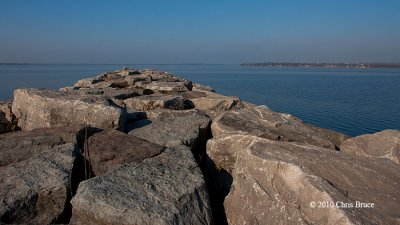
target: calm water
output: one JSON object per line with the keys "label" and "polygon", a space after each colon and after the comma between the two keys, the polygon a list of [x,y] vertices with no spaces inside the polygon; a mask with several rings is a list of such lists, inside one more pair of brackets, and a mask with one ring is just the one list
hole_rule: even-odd
{"label": "calm water", "polygon": [[[353,136],[366,133],[370,133],[386,129],[400,129],[400,69],[332,69],[310,68],[277,68],[243,67],[235,65],[125,65],[136,68],[152,68],[173,73],[197,82],[209,85],[215,88],[219,93],[237,96],[244,100],[258,104],[265,104],[275,111],[291,113],[304,121],[321,127],[333,129]],[[12,90],[21,87],[45,87],[55,89],[66,86],[71,86],[76,80],[94,75],[103,72],[121,68],[124,65],[0,65],[0,99],[12,99]]]}

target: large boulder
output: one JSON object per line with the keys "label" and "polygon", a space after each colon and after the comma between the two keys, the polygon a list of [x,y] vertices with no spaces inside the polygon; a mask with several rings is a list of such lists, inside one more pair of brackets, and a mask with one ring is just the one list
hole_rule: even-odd
{"label": "large boulder", "polygon": [[148,141],[167,147],[171,147],[181,145],[185,145],[194,148],[200,148],[201,143],[205,142],[208,137],[210,124],[211,122],[209,118],[203,115],[190,112],[189,115],[182,113],[178,113],[171,117],[165,116],[159,116],[160,119],[149,119],[136,121],[130,129],[132,129],[129,134]]}
{"label": "large boulder", "polygon": [[171,110],[160,108],[156,108],[156,109],[148,111],[145,112],[147,119],[156,120],[167,120],[173,118],[179,117],[196,116],[207,117],[205,112],[197,109],[179,110]]}
{"label": "large boulder", "polygon": [[191,90],[188,88],[188,84],[184,82],[169,82],[157,81],[153,81],[152,83],[146,84],[142,86],[143,88],[152,90],[153,91],[157,91],[165,93],[177,92],[181,92]]}
{"label": "large boulder", "polygon": [[234,109],[238,109],[243,108],[241,101],[238,97],[234,97],[226,96],[211,92],[203,92],[207,95],[203,97],[193,98],[191,100],[196,108],[201,110],[220,111],[224,111]]}
{"label": "large boulder", "polygon": [[203,84],[194,83],[193,86],[192,90],[195,91],[200,91],[211,92],[215,92],[215,89],[209,86],[201,85]]}
{"label": "large boulder", "polygon": [[0,134],[6,133],[11,131],[11,123],[6,119],[5,112],[4,114],[1,110],[0,113]]}
{"label": "large boulder", "polygon": [[11,164],[0,168],[0,223],[13,224],[44,224],[67,223],[70,209],[69,203],[71,196],[71,175],[73,166],[75,159],[73,154],[78,154],[75,144],[66,144],[57,147],[45,153],[25,161]]}
{"label": "large boulder", "polygon": [[163,152],[164,148],[160,146],[140,139],[116,130],[106,130],[95,134],[88,139],[88,146],[90,157],[90,161],[94,175],[99,176],[105,174],[109,170],[117,165],[134,161],[139,162],[146,158],[150,158]]}
{"label": "large boulder", "polygon": [[182,110],[189,107],[185,104],[186,101],[187,100],[180,96],[176,96],[164,95],[154,94],[156,95],[146,95],[137,97],[129,98],[123,101],[128,109],[132,109],[140,111],[146,111],[158,108],[163,108],[175,110]]}
{"label": "large boulder", "polygon": [[14,118],[14,116],[12,112],[12,102],[6,101],[0,101],[0,113],[3,114],[4,117],[7,121],[12,122],[13,122]]}
{"label": "large boulder", "polygon": [[251,134],[268,139],[281,141],[307,143],[314,145],[333,149],[337,149],[343,140],[347,139],[347,136],[338,132],[328,130],[320,128],[316,128],[310,125],[306,125],[299,119],[288,114],[274,112],[265,106],[257,106],[234,111],[229,111],[223,114],[214,120],[211,128],[213,136],[217,137],[224,134]]}
{"label": "large boulder", "polygon": [[[59,145],[70,143],[78,144],[83,142],[84,138],[84,128],[78,125],[76,126],[49,128],[44,128],[27,131],[21,131],[10,133],[0,135],[0,166],[4,166],[13,163],[25,160],[39,155],[50,150]],[[98,130],[90,127],[87,132],[90,134],[95,132]]]}
{"label": "large boulder", "polygon": [[172,149],[168,149],[160,155],[152,158],[145,159],[140,162],[132,162],[116,167],[103,176],[96,177],[81,183],[75,196],[72,200],[73,210],[71,224],[85,224],[89,225],[106,224],[161,224],[194,224],[203,225],[211,223],[211,212],[206,185],[201,172],[189,149],[182,145]]}
{"label": "large boulder", "polygon": [[58,91],[54,91],[46,89],[18,89],[14,91],[14,99],[12,108],[15,115],[18,120],[18,126],[25,130],[29,130],[46,127],[59,127],[68,126],[74,124],[87,124],[95,127],[102,128],[123,129],[126,121],[126,109],[118,107],[111,100],[93,96],[82,96]]}
{"label": "large boulder", "polygon": [[82,79],[77,81],[74,85],[75,88],[94,88],[94,85],[98,83],[103,82],[104,80],[98,77],[93,77],[95,78],[88,78]]}
{"label": "large boulder", "polygon": [[237,134],[235,135],[221,136],[208,142],[207,152],[218,168],[225,169],[231,173],[233,181],[230,191],[224,202],[225,210],[229,224],[372,224],[399,224],[400,212],[396,209],[400,208],[400,182],[399,165],[386,160],[377,159],[373,160],[337,151],[330,151],[324,148],[305,144],[274,141],[254,136]]}
{"label": "large boulder", "polygon": [[10,132],[16,129],[16,127],[13,127],[14,117],[11,109],[12,103],[10,102],[0,101],[0,134]]}
{"label": "large boulder", "polygon": [[386,158],[391,160],[397,163],[400,163],[400,130],[383,130],[385,131],[378,132],[374,134],[368,134],[355,137],[347,140],[342,143],[340,147],[341,151],[351,153],[362,156],[373,158]]}

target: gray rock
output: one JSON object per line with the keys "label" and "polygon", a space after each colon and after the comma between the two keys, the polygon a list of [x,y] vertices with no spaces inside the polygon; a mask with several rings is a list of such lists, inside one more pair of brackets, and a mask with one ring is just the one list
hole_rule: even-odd
{"label": "gray rock", "polygon": [[[0,101],[0,134],[11,132],[13,129],[13,123],[15,119],[12,113],[11,107],[13,103],[9,102]],[[16,128],[17,127],[14,127],[14,131]]]}
{"label": "gray rock", "polygon": [[166,224],[194,224],[199,225],[211,223],[211,213],[206,184],[190,150],[186,147],[180,146],[173,149],[168,149],[160,155],[155,157],[146,159],[141,162],[132,162],[116,167],[103,176],[93,178],[80,184],[77,193],[71,202],[73,206],[73,215],[70,224],[85,224],[89,225],[106,224]]}
{"label": "gray rock", "polygon": [[199,146],[201,142],[205,142],[209,132],[210,120],[208,117],[196,114],[187,116],[180,114],[185,117],[181,117],[177,113],[175,117],[162,117],[158,120],[143,120],[135,122],[131,128],[132,129],[129,134],[148,141],[167,147],[182,145],[193,147]]}
{"label": "gray rock", "polygon": [[202,111],[197,109],[179,110],[172,110],[159,108],[155,108],[157,109],[151,110],[146,112],[147,119],[156,120],[167,120],[172,118],[179,117],[196,116],[207,117],[205,112]]}
{"label": "gray rock", "polygon": [[[230,171],[233,178],[233,183],[229,193],[224,202],[225,210],[229,224],[398,224],[400,216],[400,212],[396,209],[400,208],[400,182],[399,165],[387,160],[371,160],[351,154],[335,151],[329,151],[320,147],[304,144],[273,141],[254,136],[237,134],[224,136],[208,141],[207,152],[218,167]],[[364,203],[374,203],[374,208],[357,208],[357,201]],[[348,203],[347,209],[343,203]]]}
{"label": "gray rock", "polygon": [[373,158],[386,158],[391,160],[397,163],[400,163],[400,130],[385,130],[372,134],[368,134],[355,137],[347,140],[342,143],[340,147],[341,151],[351,153],[362,156]]}
{"label": "gray rock", "polygon": [[126,78],[120,78],[122,79],[115,80],[105,81],[97,83],[93,85],[93,88],[109,88],[107,87],[114,88],[126,88],[130,86],[128,82],[124,79]]}
{"label": "gray rock", "polygon": [[94,127],[103,128],[123,129],[126,121],[126,109],[118,107],[110,100],[94,96],[82,96],[44,89],[18,89],[14,91],[13,111],[18,121],[18,126],[25,130],[29,130],[46,127],[57,127],[68,126],[74,124],[88,124]]}
{"label": "gray rock", "polygon": [[152,77],[150,75],[144,74],[139,74],[137,75],[127,76],[124,78],[127,83],[131,86],[142,86],[144,84],[148,84],[152,82]]}
{"label": "gray rock", "polygon": [[15,120],[14,116],[12,112],[12,102],[10,101],[0,101],[0,114],[2,114],[3,115],[5,119],[11,123]]}
{"label": "gray rock", "polygon": [[106,130],[95,134],[88,139],[88,147],[90,155],[90,161],[94,175],[99,176],[104,174],[112,168],[120,164],[134,161],[139,162],[146,158],[149,158],[162,153],[164,148],[160,146],[140,139],[116,130]]}
{"label": "gray rock", "polygon": [[194,99],[204,97],[208,96],[207,95],[205,92],[197,91],[189,91],[185,92],[179,92],[175,93],[175,94],[183,97],[189,99]]}
{"label": "gray rock", "polygon": [[196,91],[204,91],[211,92],[215,92],[215,89],[209,86],[202,85],[197,83],[194,83],[193,85],[193,89],[191,90]]}
{"label": "gray rock", "polygon": [[134,69],[122,69],[120,73],[121,75],[126,76],[132,75],[136,75],[141,73],[140,70]]}
{"label": "gray rock", "polygon": [[100,79],[96,77],[94,78],[88,78],[80,80],[77,81],[74,85],[75,88],[93,88],[94,86],[94,84],[104,81],[103,79]]}
{"label": "gray rock", "polygon": [[0,134],[7,133],[7,132],[11,132],[11,126],[12,126],[10,122],[6,119],[6,115],[1,110],[0,113]]}
{"label": "gray rock", "polygon": [[[22,131],[0,135],[0,166],[4,166],[13,163],[25,160],[39,155],[50,150],[59,145],[67,143],[72,143],[77,144],[83,141],[84,137],[83,132],[83,128],[80,126],[72,126],[70,127],[48,128],[44,128],[28,131]],[[90,133],[94,133],[94,129],[90,129]]]}
{"label": "gray rock", "polygon": [[144,89],[130,88],[104,88],[106,89],[101,89],[103,92],[103,96],[105,96],[107,98],[124,100],[130,98],[139,96],[147,94]]}
{"label": "gray rock", "polygon": [[70,198],[71,174],[74,161],[73,154],[76,150],[74,144],[66,144],[55,148],[41,155],[28,160],[8,165],[0,168],[0,222],[16,224],[47,224],[67,222],[67,210]]}
{"label": "gray rock", "polygon": [[186,83],[184,82],[162,82],[154,81],[149,84],[147,84],[143,86],[145,89],[149,89],[153,91],[166,92],[164,93],[173,92],[180,92],[187,91],[189,90]]}
{"label": "gray rock", "polygon": [[187,100],[180,96],[176,96],[162,95],[157,94],[153,95],[148,95],[130,98],[129,98],[123,101],[128,109],[132,109],[140,111],[147,111],[158,108],[162,108],[176,110],[182,110],[188,107],[185,103],[186,101]]}
{"label": "gray rock", "polygon": [[315,135],[319,136],[327,140],[328,140],[334,144],[336,149],[346,140],[350,138],[351,137],[347,135],[339,132],[327,129],[314,126],[313,125],[304,123],[304,125],[313,131]]}
{"label": "gray rock", "polygon": [[306,125],[299,119],[288,114],[274,112],[264,106],[256,106],[258,107],[244,109],[235,111],[230,111],[223,114],[214,120],[211,128],[213,136],[217,137],[224,134],[251,134],[268,139],[275,140],[293,142],[306,143],[332,149],[336,149],[341,144],[341,140],[348,138],[346,135],[336,132],[320,128],[316,128],[310,125]]}
{"label": "gray rock", "polygon": [[230,110],[236,108],[243,108],[243,107],[239,98],[235,97],[231,97],[218,94],[211,92],[204,92],[208,95],[204,97],[195,98],[191,99],[195,107],[196,108],[201,110],[222,111]]}

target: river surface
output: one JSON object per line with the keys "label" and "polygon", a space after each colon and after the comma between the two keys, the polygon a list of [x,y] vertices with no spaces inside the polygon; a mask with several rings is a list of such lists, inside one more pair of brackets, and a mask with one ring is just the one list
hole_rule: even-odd
{"label": "river surface", "polygon": [[236,96],[253,103],[266,105],[275,111],[293,114],[306,122],[314,125],[339,131],[353,136],[380,131],[386,129],[400,129],[400,69],[347,69],[315,68],[278,68],[256,67],[242,67],[238,65],[131,65],[84,65],[53,64],[49,65],[0,65],[0,99],[13,99],[12,93],[14,89],[22,87],[40,87],[56,89],[66,86],[72,86],[77,80],[95,75],[102,72],[119,69],[125,66],[142,69],[151,68],[163,71],[167,71],[196,82],[212,86],[221,94]]}

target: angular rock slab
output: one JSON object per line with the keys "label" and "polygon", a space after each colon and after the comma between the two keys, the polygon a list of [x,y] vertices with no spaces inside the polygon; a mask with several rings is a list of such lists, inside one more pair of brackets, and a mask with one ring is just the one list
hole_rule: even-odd
{"label": "angular rock slab", "polygon": [[144,95],[146,96],[141,96],[137,97],[129,98],[123,101],[128,109],[132,109],[141,111],[145,111],[152,110],[158,108],[162,108],[176,110],[182,110],[186,108],[187,108],[185,104],[186,99],[180,96],[156,95]]}
{"label": "angular rock slab", "polygon": [[211,92],[204,92],[208,95],[204,97],[195,98],[191,99],[196,109],[204,110],[219,111],[223,111],[230,110],[236,108],[243,108],[242,104],[240,99],[236,97],[231,97],[218,94]]}
{"label": "angular rock slab", "polygon": [[59,145],[70,143],[78,144],[78,142],[84,138],[82,134],[83,132],[81,126],[70,126],[72,127],[52,128],[44,128],[28,131],[22,131],[4,134],[0,135],[0,166],[4,166],[13,163],[25,160],[39,155],[50,150]]}
{"label": "angular rock slab", "polygon": [[88,139],[88,145],[90,156],[90,160],[93,172],[97,176],[103,175],[112,168],[120,164],[134,161],[139,162],[146,158],[149,158],[162,153],[164,148],[160,146],[140,139],[116,130],[106,130],[95,134]]}
{"label": "angular rock slab", "polygon": [[153,158],[146,159],[141,162],[132,162],[116,167],[103,176],[93,178],[80,184],[77,193],[71,202],[73,206],[73,215],[70,224],[85,224],[89,225],[106,224],[166,224],[211,224],[211,213],[206,184],[189,148],[182,146],[172,149],[168,149],[160,155]]}
{"label": "angular rock slab", "polygon": [[387,158],[397,163],[400,163],[400,130],[385,130],[383,131],[372,134],[361,135],[344,141],[340,147],[341,151],[351,153],[362,156],[373,158]]}
{"label": "angular rock slab", "polygon": [[171,110],[159,108],[145,112],[148,119],[155,120],[167,120],[173,118],[179,117],[196,116],[207,117],[205,112],[196,109],[180,110]]}
{"label": "angular rock slab", "polygon": [[11,123],[6,119],[5,112],[4,114],[1,110],[0,112],[0,134],[11,132]]}
{"label": "angular rock slab", "polygon": [[213,136],[217,137],[224,134],[249,134],[254,135],[268,139],[292,142],[306,143],[327,148],[334,149],[340,146],[341,142],[348,138],[347,136],[338,132],[332,131],[326,129],[318,128],[305,124],[297,118],[288,114],[274,112],[265,106],[257,106],[235,111],[230,111],[223,114],[214,120],[211,127]]}
{"label": "angular rock slab", "polygon": [[12,104],[11,102],[6,102],[0,101],[0,134],[11,132],[13,124],[12,123],[14,119],[13,116],[11,108]]}
{"label": "angular rock slab", "polygon": [[91,96],[85,97],[68,94],[64,92],[55,91],[44,89],[18,89],[14,91],[13,111],[18,120],[18,126],[25,130],[29,130],[46,127],[61,127],[76,124],[88,124],[94,127],[102,128],[123,129],[125,124],[126,116],[126,109],[116,107],[108,101]]}
{"label": "angular rock slab", "polygon": [[18,224],[48,224],[64,222],[67,220],[66,209],[70,199],[70,191],[72,166],[74,162],[73,153],[77,151],[76,147],[72,144],[66,144],[57,147],[39,156],[20,162],[8,165],[0,168],[0,222]]}
{"label": "angular rock slab", "polygon": [[197,83],[194,83],[193,86],[192,90],[195,91],[202,91],[211,92],[215,92],[215,89],[209,86],[202,85]]}
{"label": "angular rock slab", "polygon": [[2,112],[4,116],[7,121],[12,122],[14,120],[14,116],[12,112],[12,102],[2,101],[0,101],[0,115]]}
{"label": "angular rock slab", "polygon": [[143,85],[143,88],[153,90],[151,91],[168,92],[181,92],[188,91],[188,84],[185,82],[166,82],[158,81],[154,81],[149,84]]}
{"label": "angular rock slab", "polygon": [[184,145],[194,147],[198,147],[203,140],[205,142],[208,135],[208,130],[211,122],[209,118],[205,116],[196,114],[187,116],[184,114],[177,113],[175,117],[163,117],[162,115],[160,120],[144,120],[138,121],[133,124],[133,130],[129,132],[129,134],[156,144],[167,147],[171,147],[180,145]]}
{"label": "angular rock slab", "polygon": [[[400,182],[399,165],[387,160],[372,160],[346,153],[331,151],[315,146],[303,144],[273,141],[249,135],[229,135],[209,140],[207,147],[207,152],[217,166],[229,170],[233,177],[233,183],[229,193],[224,202],[225,210],[229,224],[390,224],[395,224],[399,223],[400,213],[398,209],[400,205]],[[356,201],[367,203],[374,203],[374,208],[356,208]],[[352,208],[341,208],[335,206],[345,206],[340,202],[353,204]],[[326,203],[335,205],[327,207],[322,206]]]}

